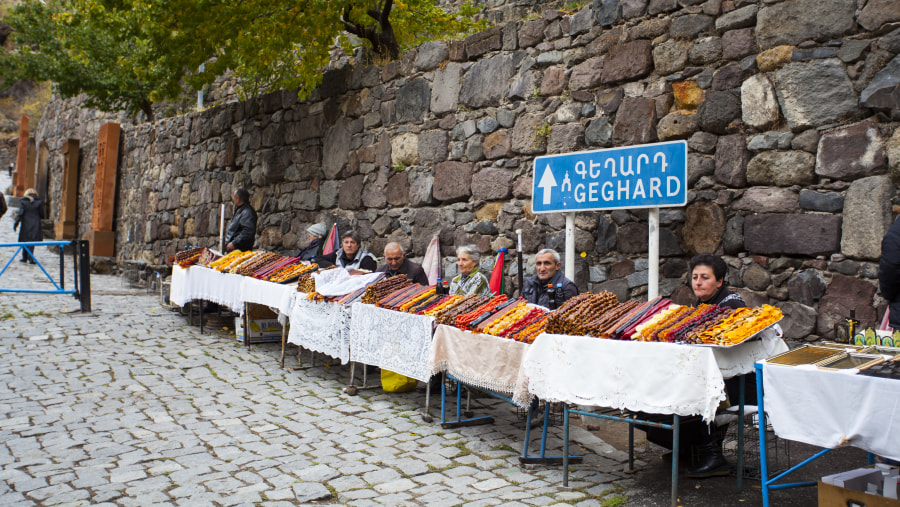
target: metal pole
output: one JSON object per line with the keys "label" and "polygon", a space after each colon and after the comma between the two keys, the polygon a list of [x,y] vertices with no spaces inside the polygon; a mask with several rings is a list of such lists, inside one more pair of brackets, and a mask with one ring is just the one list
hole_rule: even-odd
{"label": "metal pole", "polygon": [[524,286],[524,272],[523,274],[524,267],[523,258],[522,233],[522,229],[517,229],[516,232],[518,240],[517,245],[517,283],[520,296],[523,292]]}
{"label": "metal pole", "polygon": [[221,253],[225,253],[224,240],[224,218],[225,206],[224,202],[221,206],[220,211],[219,244],[219,249]]}
{"label": "metal pole", "polygon": [[81,274],[80,279],[81,286],[80,291],[81,313],[91,313],[91,297],[90,274],[90,265],[89,244],[89,240],[81,240],[78,253],[79,269]]}
{"label": "metal pole", "polygon": [[573,212],[565,213],[566,220],[566,224],[565,228],[566,234],[565,271],[565,276],[570,280],[574,281],[575,277],[575,250],[575,227],[574,223],[575,213]]}
{"label": "metal pole", "polygon": [[[202,111],[204,107],[204,96],[202,88],[197,92],[197,111]],[[199,67],[199,73],[205,72],[205,63],[201,63]]]}
{"label": "metal pole", "polygon": [[658,284],[659,280],[659,208],[650,208],[648,217],[649,233],[648,244],[649,242],[648,279],[648,301],[657,297],[659,292],[659,288]]}
{"label": "metal pole", "polygon": [[64,273],[64,259],[65,247],[60,244],[59,257],[60,279],[60,289],[65,290]]}

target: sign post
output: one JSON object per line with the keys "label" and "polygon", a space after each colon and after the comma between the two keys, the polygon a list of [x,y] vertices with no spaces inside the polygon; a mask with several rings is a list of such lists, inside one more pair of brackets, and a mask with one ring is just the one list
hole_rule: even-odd
{"label": "sign post", "polygon": [[687,201],[687,142],[682,140],[609,149],[568,153],[538,157],[534,161],[532,211],[536,213],[562,212],[566,214],[566,262],[565,275],[574,280],[574,213],[580,211],[643,208],[649,208],[649,242],[648,299],[658,296],[659,242],[659,208],[684,206]]}

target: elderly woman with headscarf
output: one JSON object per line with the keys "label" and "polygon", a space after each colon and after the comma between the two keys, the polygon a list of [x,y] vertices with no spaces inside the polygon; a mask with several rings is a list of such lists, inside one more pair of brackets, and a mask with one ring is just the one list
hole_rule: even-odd
{"label": "elderly woman with headscarf", "polygon": [[322,239],[326,233],[326,227],[324,223],[316,223],[307,228],[308,238],[308,245],[300,252],[299,256],[302,261],[315,262],[316,258],[321,255],[323,244]]}
{"label": "elderly woman with headscarf", "polygon": [[[33,188],[28,188],[20,202],[20,210],[15,219],[13,230],[19,229],[18,242],[38,242],[43,240],[43,236],[41,228],[41,221],[44,217],[43,210],[43,204],[37,193]],[[24,247],[22,253],[22,257],[19,262],[28,262],[35,263],[34,257],[32,251],[32,247]]]}
{"label": "elderly woman with headscarf", "polygon": [[449,292],[451,294],[466,296],[472,294],[484,296],[489,296],[492,294],[489,287],[489,282],[487,278],[479,269],[480,253],[476,247],[472,245],[457,247],[457,264],[460,274],[453,278],[450,285]]}

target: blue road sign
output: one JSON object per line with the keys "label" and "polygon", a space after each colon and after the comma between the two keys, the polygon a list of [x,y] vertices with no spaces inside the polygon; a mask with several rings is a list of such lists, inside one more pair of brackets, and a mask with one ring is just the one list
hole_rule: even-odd
{"label": "blue road sign", "polygon": [[627,208],[670,207],[686,205],[687,196],[687,142],[676,141],[608,149],[578,152],[537,157],[534,162],[532,209],[535,213],[560,212]]}

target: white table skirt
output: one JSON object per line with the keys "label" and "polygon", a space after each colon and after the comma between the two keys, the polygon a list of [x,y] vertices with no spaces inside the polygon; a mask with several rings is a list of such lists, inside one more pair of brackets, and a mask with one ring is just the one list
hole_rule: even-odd
{"label": "white table skirt", "polygon": [[241,297],[243,302],[264,305],[279,313],[279,319],[284,325],[283,316],[289,316],[292,310],[294,300],[298,293],[296,289],[296,285],[286,285],[268,281],[261,280],[250,277],[243,277],[241,288]]}
{"label": "white table skirt", "polygon": [[175,265],[173,269],[173,278],[170,290],[170,301],[181,306],[192,300],[200,300],[212,302],[225,306],[243,316],[242,282],[245,277],[235,274],[223,273],[201,266],[196,265],[183,269]]}
{"label": "white table skirt", "polygon": [[434,317],[424,316],[395,311],[357,302],[352,305],[349,332],[350,360],[376,366],[425,382],[429,380],[428,362],[429,352],[431,347]]}
{"label": "white table skirt", "polygon": [[528,344],[486,334],[476,334],[445,325],[437,325],[428,362],[428,369],[431,375],[446,371],[464,383],[511,396],[513,402],[520,406],[528,406],[532,398],[529,392],[528,383],[522,369],[522,362],[530,346]]}
{"label": "white table skirt", "polygon": [[330,302],[311,302],[306,299],[307,293],[297,293],[290,314],[290,329],[288,337],[288,342],[306,349],[325,354],[331,357],[340,359],[342,364],[347,364],[350,359],[349,332],[350,310],[348,306]]}
{"label": "white table skirt", "polygon": [[781,338],[746,343],[730,348],[724,355],[715,348],[654,342],[638,342],[546,334],[542,334],[532,344],[522,364],[531,393],[545,400],[590,406],[607,407],[659,414],[700,415],[708,422],[714,418],[719,403],[725,399],[724,378],[753,371],[753,361],[768,354],[769,350],[788,350]]}
{"label": "white table skirt", "polygon": [[189,283],[188,279],[191,270],[182,268],[179,265],[175,264],[173,266],[169,300],[171,303],[181,307],[190,301],[190,297],[187,295]]}
{"label": "white table skirt", "polygon": [[822,447],[832,448],[846,444],[900,461],[900,381],[818,369],[811,366],[798,366],[794,367],[763,363],[764,407],[775,432],[779,437]]}

